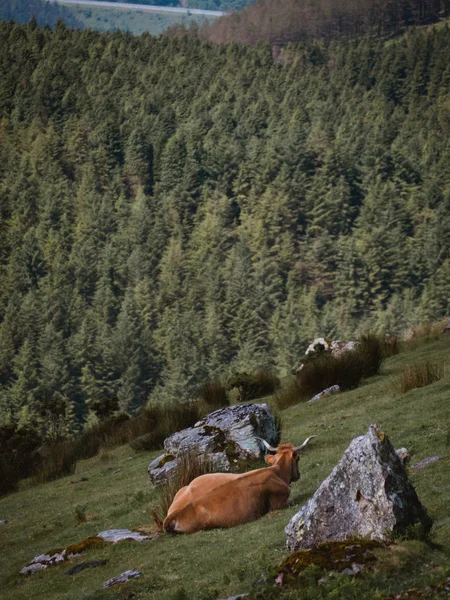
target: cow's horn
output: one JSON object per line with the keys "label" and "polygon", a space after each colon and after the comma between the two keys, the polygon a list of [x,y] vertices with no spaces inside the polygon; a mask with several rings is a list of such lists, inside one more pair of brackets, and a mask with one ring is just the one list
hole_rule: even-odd
{"label": "cow's horn", "polygon": [[295,451],[299,451],[303,449],[306,446],[310,439],[311,439],[318,436],[317,435],[313,435],[309,437],[303,442],[303,444],[299,446],[294,448]]}
{"label": "cow's horn", "polygon": [[261,441],[267,449],[268,451],[273,452],[277,452],[277,448],[272,447],[268,442],[261,438],[255,436],[255,438]]}

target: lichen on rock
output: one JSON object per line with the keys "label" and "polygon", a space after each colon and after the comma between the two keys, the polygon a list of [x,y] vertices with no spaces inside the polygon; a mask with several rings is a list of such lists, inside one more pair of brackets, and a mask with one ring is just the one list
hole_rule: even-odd
{"label": "lichen on rock", "polygon": [[263,447],[256,437],[261,437],[273,445],[278,443],[278,437],[275,420],[267,404],[248,404],[228,407],[214,411],[198,422],[194,426],[175,433],[165,440],[164,445],[167,454],[157,458],[149,465],[148,470],[152,483],[158,485],[167,482],[176,472],[178,457],[187,452],[206,457],[212,464],[215,471],[230,471],[238,461],[257,460],[263,456]]}
{"label": "lichen on rock", "polygon": [[354,439],[346,450],[342,459],[308,502],[291,520],[285,530],[287,535],[287,547],[292,550],[310,548],[324,541],[341,540],[356,537],[368,538],[383,541],[388,540],[393,532],[404,532],[412,525],[419,523],[426,532],[431,528],[432,520],[420,502],[412,485],[408,480],[406,470],[387,437],[377,425],[371,425],[367,434]]}

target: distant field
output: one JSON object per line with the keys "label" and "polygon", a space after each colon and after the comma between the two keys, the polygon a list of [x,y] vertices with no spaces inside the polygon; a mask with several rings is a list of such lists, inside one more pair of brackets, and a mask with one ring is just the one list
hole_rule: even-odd
{"label": "distant field", "polygon": [[200,24],[210,21],[212,17],[206,17],[202,15],[194,15],[172,14],[164,11],[164,7],[161,7],[161,12],[148,12],[136,10],[130,10],[118,8],[86,7],[72,5],[60,2],[72,13],[74,17],[83,24],[85,28],[90,28],[102,31],[112,31],[119,29],[137,35],[147,32],[153,35],[159,35],[170,26],[184,24],[187,26],[195,22]]}

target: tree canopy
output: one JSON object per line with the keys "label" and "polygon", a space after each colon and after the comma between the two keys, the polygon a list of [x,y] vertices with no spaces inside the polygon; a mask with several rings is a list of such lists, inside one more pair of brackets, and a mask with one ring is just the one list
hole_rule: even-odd
{"label": "tree canopy", "polygon": [[317,335],[349,337],[362,332],[398,333],[411,324],[448,315],[450,308],[450,30],[446,27],[414,32],[388,44],[366,38],[357,42],[317,41],[287,46],[274,61],[270,46],[214,45],[194,37],[160,38],[70,30],[59,23],[54,31],[31,24],[0,23],[0,412],[2,419],[62,431],[74,431],[87,416],[103,418],[118,410],[133,412],[150,397],[163,402],[191,398],[195,387],[207,378],[268,366],[284,376],[295,366],[310,339]]}

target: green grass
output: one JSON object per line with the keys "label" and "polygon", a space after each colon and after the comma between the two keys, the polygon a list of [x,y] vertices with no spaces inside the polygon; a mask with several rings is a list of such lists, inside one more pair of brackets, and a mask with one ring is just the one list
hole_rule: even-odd
{"label": "green grass", "polygon": [[192,23],[196,22],[200,25],[214,18],[201,15],[188,15],[171,13],[166,11],[162,7],[160,12],[153,12],[130,9],[125,9],[105,7],[85,7],[68,4],[64,7],[73,13],[74,18],[83,24],[83,28],[90,28],[101,31],[114,31],[117,29],[137,35],[147,32],[153,35],[159,35],[169,27],[183,24],[189,27]]}
{"label": "green grass", "polygon": [[[292,486],[293,507],[267,515],[258,521],[228,530],[216,530],[183,536],[162,535],[159,539],[145,544],[125,542],[88,552],[86,556],[29,577],[22,577],[18,572],[37,554],[77,542],[108,528],[131,528],[151,524],[150,507],[158,495],[149,482],[146,468],[158,452],[136,454],[126,445],[77,464],[75,475],[35,487],[28,481],[22,482],[20,491],[0,499],[0,518],[10,521],[0,528],[0,597],[10,600],[35,598],[58,599],[126,598],[132,592],[136,597],[155,600],[223,598],[251,590],[254,583],[286,557],[284,528],[293,514],[306,502],[341,457],[351,439],[366,432],[371,423],[376,422],[390,438],[394,447],[407,446],[414,463],[430,455],[450,455],[450,381],[447,369],[440,381],[393,398],[392,385],[407,364],[428,360],[445,366],[450,364],[450,335],[385,360],[380,375],[368,380],[358,389],[326,398],[312,405],[300,404],[281,412],[284,441],[300,443],[309,435],[318,434],[301,459],[302,479]],[[450,569],[450,459],[445,459],[409,476],[420,498],[435,520],[431,535],[433,547],[419,540],[399,541],[394,548],[382,551],[377,573],[355,580],[330,578],[325,586],[317,586],[313,571],[305,580],[306,597],[325,598],[334,586],[336,598],[373,598],[440,580]],[[142,570],[140,579],[110,590],[103,590],[103,581],[128,569]],[[68,577],[63,574],[77,562],[107,558],[107,565]],[[80,524],[77,513],[81,505],[88,521]],[[285,597],[300,598],[296,591]],[[72,483],[83,476],[89,481]]]}

